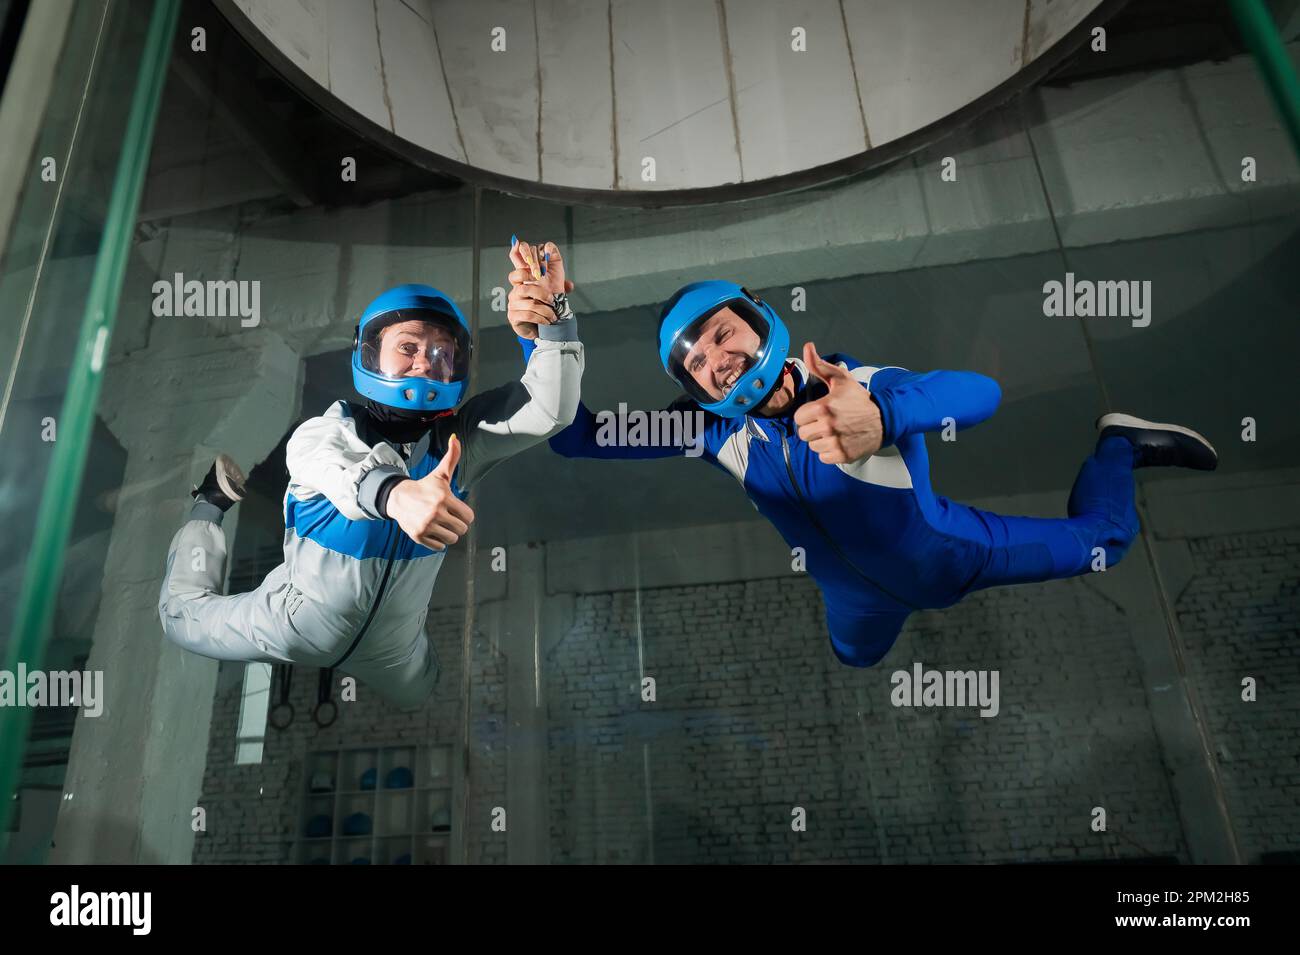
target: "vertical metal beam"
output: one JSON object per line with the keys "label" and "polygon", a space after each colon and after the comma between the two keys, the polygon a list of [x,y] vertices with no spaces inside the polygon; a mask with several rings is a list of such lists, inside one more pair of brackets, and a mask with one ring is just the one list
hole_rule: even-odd
{"label": "vertical metal beam", "polygon": [[501,635],[506,662],[506,753],[507,861],[511,864],[540,864],[546,861],[547,820],[542,795],[545,785],[546,720],[542,702],[540,664],[542,633],[546,618],[543,612],[545,568],[543,548],[537,545],[522,544],[511,547],[508,554],[508,598],[501,619]]}
{"label": "vertical metal beam", "polygon": [[[461,844],[452,846],[452,857],[469,864],[468,812],[473,780],[471,682],[472,646],[477,612],[476,603],[475,572],[477,563],[478,527],[475,522],[470,527],[466,540],[465,577],[465,611],[462,638],[461,671],[461,779],[458,787],[455,838]],[[479,368],[481,221],[481,187],[475,186],[473,192],[472,231],[472,270],[470,312],[471,340],[474,345],[471,355],[469,370],[470,382],[476,382]],[[476,487],[470,490],[467,502],[472,509],[478,509],[478,491]]]}
{"label": "vertical metal beam", "polygon": [[[62,53],[73,17],[74,0],[45,0],[31,6],[27,14],[0,102],[0,168],[11,170],[28,170],[41,132],[45,126],[46,110],[62,60]],[[32,181],[32,176],[9,177],[6,187],[0,191],[0,265],[3,264],[14,215],[24,191],[23,184]]]}

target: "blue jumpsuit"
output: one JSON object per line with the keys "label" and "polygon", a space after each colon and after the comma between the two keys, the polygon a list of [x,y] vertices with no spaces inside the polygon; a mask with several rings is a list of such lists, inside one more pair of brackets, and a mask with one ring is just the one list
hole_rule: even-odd
{"label": "blue jumpsuit", "polygon": [[[1071,577],[1091,570],[1095,548],[1103,548],[1107,568],[1120,560],[1140,530],[1134,504],[1134,447],[1121,436],[1104,439],[1082,466],[1071,492],[1066,519],[1004,516],[956,502],[932,492],[924,432],[943,430],[947,417],[961,430],[992,416],[1002,396],[997,382],[978,373],[945,371],[913,373],[900,368],[866,366],[845,355],[829,355],[826,360],[846,368],[867,387],[881,411],[884,434],[881,451],[860,462],[828,466],[799,438],[793,418],[796,407],[825,393],[825,386],[814,378],[810,392],[803,361],[790,358],[785,369],[794,376],[798,397],[788,415],[726,418],[706,413],[701,457],[737,477],[760,513],[776,527],[791,548],[803,547],[807,570],[821,588],[833,652],[844,664],[866,668],[880,661],[893,645],[912,610],[948,608],[973,591],[995,586]],[[599,444],[597,418],[581,403],[573,424],[550,440],[551,448],[564,456],[630,459],[682,455],[682,447],[618,447]],[[699,412],[698,405],[683,397],[671,408]]]}

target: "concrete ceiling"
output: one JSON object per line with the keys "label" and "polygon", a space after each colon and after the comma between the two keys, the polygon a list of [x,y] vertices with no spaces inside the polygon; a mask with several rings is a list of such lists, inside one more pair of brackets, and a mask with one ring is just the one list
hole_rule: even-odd
{"label": "concrete ceiling", "polygon": [[620,194],[657,194],[660,201],[735,198],[830,181],[904,156],[1032,83],[1089,39],[1089,30],[1124,6],[1119,0],[930,0],[623,0],[375,0],[374,4],[343,0],[218,0],[218,6],[240,33],[290,81],[321,107],[419,164],[517,193],[592,201]]}
{"label": "concrete ceiling", "polygon": [[[385,126],[365,118],[309,78],[264,38],[232,0],[189,0],[177,37],[139,218],[142,237],[154,235],[169,218],[238,205],[248,216],[310,207],[354,207],[408,195],[447,194],[489,175],[482,170],[411,146]],[[1095,56],[1085,44],[1052,68],[1043,85],[1066,86],[1084,79],[1224,60],[1244,52],[1227,8],[1217,0],[1129,0],[1107,23],[1106,55]],[[648,207],[675,204],[674,197],[700,192],[589,190],[555,187],[575,201]],[[1300,37],[1300,0],[1270,0],[1284,39]],[[88,219],[87,239],[92,249],[102,226],[102,208],[77,210]],[[515,195],[546,191],[544,183],[500,177]],[[340,181],[338,157],[353,156],[362,173],[356,181]],[[887,152],[903,140],[885,148],[878,146],[863,158],[873,163],[869,176],[888,164]],[[193,51],[191,30],[203,29],[208,43],[204,52]],[[294,18],[296,3],[275,6],[282,16]],[[753,189],[763,185],[758,181],[719,190]],[[1065,54],[1063,43],[1050,52]]]}

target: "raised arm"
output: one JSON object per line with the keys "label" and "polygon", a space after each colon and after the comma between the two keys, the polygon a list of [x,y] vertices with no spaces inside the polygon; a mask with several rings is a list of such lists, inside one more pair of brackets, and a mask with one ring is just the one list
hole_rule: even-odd
{"label": "raised arm", "polygon": [[[632,460],[659,459],[684,455],[687,449],[680,446],[628,446],[615,440],[607,440],[620,434],[619,422],[614,412],[606,411],[596,415],[580,400],[572,423],[550,438],[549,445],[555,453],[572,458],[590,458],[614,460]],[[694,414],[697,410],[688,400],[679,399],[663,411],[684,414]],[[519,340],[526,361],[533,351],[534,342],[521,336]],[[628,412],[629,416],[637,415],[661,414],[664,412]],[[695,449],[691,448],[693,456],[702,456]],[[707,455],[707,446],[699,450]],[[625,424],[621,432],[627,433]]]}
{"label": "raised arm", "polygon": [[578,405],[584,360],[583,346],[578,340],[577,321],[566,297],[575,285],[568,279],[560,249],[553,243],[537,246],[514,241],[509,251],[511,266],[507,319],[519,338],[529,340],[525,353],[525,371],[522,378],[474,396],[458,412],[453,426],[464,442],[464,456],[456,477],[461,488],[467,488],[499,462],[558,433],[573,421]]}
{"label": "raised arm", "polygon": [[866,366],[845,355],[819,356],[812,342],[804,344],[803,362],[806,370],[826,385],[825,395],[808,400],[794,412],[799,437],[827,464],[840,464],[859,460],[911,434],[943,429],[950,419],[957,429],[969,427],[991,416],[1000,400],[1001,390],[993,379],[975,373],[941,371],[917,374],[899,368]]}
{"label": "raised arm", "polygon": [[911,372],[897,367],[884,367],[863,376],[860,369],[854,374],[867,386],[881,413],[884,435],[882,444],[888,445],[909,434],[942,430],[951,418],[957,431],[971,427],[992,416],[1000,403],[1002,389],[994,379],[975,372],[938,370],[922,373]]}
{"label": "raised arm", "polygon": [[460,486],[467,488],[501,461],[559,433],[572,422],[579,407],[580,384],[584,365],[583,345],[577,339],[576,319],[572,318],[559,324],[540,327],[538,340],[530,350],[525,371],[521,379],[484,392],[467,401],[457,413],[456,432],[464,440],[464,455],[458,476]]}
{"label": "raised arm", "polygon": [[[562,456],[622,460],[660,459],[684,455],[688,449],[682,446],[669,445],[655,446],[630,446],[618,440],[618,435],[627,433],[626,421],[621,427],[616,413],[608,411],[596,415],[580,402],[573,423],[549,440],[551,449]],[[629,416],[639,414],[660,414],[664,412],[628,412]],[[700,456],[700,451],[694,449],[691,456]],[[677,410],[670,406],[668,413]]]}
{"label": "raised arm", "polygon": [[[626,460],[659,459],[683,455],[687,449],[679,446],[628,446],[616,440],[607,440],[620,434],[619,422],[614,412],[606,411],[596,415],[583,402],[579,401],[572,423],[550,438],[549,445],[554,452],[566,457]],[[692,405],[680,399],[663,411],[686,414],[692,412]],[[520,336],[519,341],[527,361],[536,343]],[[628,412],[629,416],[651,414],[656,412]]]}
{"label": "raised arm", "polygon": [[[510,254],[513,269],[507,278],[512,286],[509,319],[518,336],[525,360],[531,366],[537,359],[537,351],[546,347],[545,341],[554,328],[555,308],[545,303],[553,293],[573,291],[573,283],[567,280],[562,256],[554,243],[534,246],[526,242],[514,242]],[[565,457],[585,457],[611,459],[650,459],[682,455],[686,449],[678,446],[645,446],[629,447],[616,436],[626,433],[613,411],[594,415],[575,395],[575,407],[559,430],[550,436],[551,449]],[[543,271],[539,277],[534,270],[534,264],[539,264]],[[539,288],[543,294],[529,293],[529,288]]]}

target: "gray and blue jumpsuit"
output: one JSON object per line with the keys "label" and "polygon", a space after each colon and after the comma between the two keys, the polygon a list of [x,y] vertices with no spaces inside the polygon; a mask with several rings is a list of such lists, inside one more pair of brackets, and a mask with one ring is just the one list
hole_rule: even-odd
{"label": "gray and blue jumpsuit", "polygon": [[445,553],[417,544],[377,509],[376,498],[383,483],[396,474],[418,479],[430,473],[444,456],[450,436],[456,433],[464,449],[452,483],[458,497],[502,460],[557,434],[574,419],[585,357],[572,320],[542,329],[521,380],[478,394],[439,420],[418,444],[394,445],[358,428],[358,417],[346,401],[337,401],[321,416],[304,421],[291,436],[285,452],[290,479],[284,498],[284,559],[253,592],[222,596],[228,550],[217,507],[200,501],[171,541],[158,609],[166,637],[186,649],[215,659],[290,663],[342,669],[402,707],[417,707],[427,698],[438,676],[436,658],[423,628],[432,592]]}

